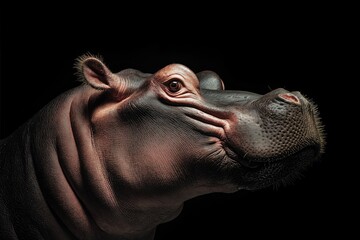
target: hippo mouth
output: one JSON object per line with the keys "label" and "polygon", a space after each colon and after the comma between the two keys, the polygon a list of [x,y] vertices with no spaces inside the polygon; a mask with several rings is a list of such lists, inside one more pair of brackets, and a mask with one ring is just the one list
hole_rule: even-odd
{"label": "hippo mouth", "polygon": [[285,185],[290,182],[301,176],[301,172],[312,165],[312,163],[318,159],[320,155],[320,145],[309,145],[289,155],[285,155],[281,157],[265,159],[258,159],[247,157],[235,157],[232,150],[227,149],[228,155],[234,162],[240,166],[241,177],[241,185],[245,186],[246,189],[251,190],[259,189],[271,186],[276,186]]}
{"label": "hippo mouth", "polygon": [[308,153],[305,155],[309,157],[306,158],[309,158],[313,160],[318,158],[320,154],[320,146],[318,145],[310,145],[302,148],[298,150],[293,151],[289,154],[285,154],[282,156],[263,158],[261,159],[253,157],[248,156],[240,157],[237,154],[234,158],[233,151],[234,150],[229,150],[233,153],[228,154],[234,161],[238,162],[241,166],[246,168],[249,169],[257,169],[267,164],[273,164],[281,162],[286,162],[292,159],[294,159],[298,156],[303,154],[304,153]]}
{"label": "hippo mouth", "polygon": [[247,156],[246,154],[242,157],[234,151],[232,147],[228,146],[225,147],[225,150],[228,156],[234,161],[240,164],[244,168],[251,170],[256,170],[265,166],[271,165],[272,164],[276,164],[284,162],[288,162],[298,158],[300,156],[307,155],[306,159],[311,159],[311,161],[318,158],[321,151],[321,147],[317,143],[313,145],[309,145],[302,148],[294,151],[290,154],[285,154],[282,156],[263,158],[261,159],[253,157]]}

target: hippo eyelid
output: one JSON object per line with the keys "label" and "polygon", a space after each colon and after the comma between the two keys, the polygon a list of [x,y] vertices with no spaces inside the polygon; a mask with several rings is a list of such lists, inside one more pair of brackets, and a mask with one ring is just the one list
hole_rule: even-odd
{"label": "hippo eyelid", "polygon": [[175,81],[179,82],[182,86],[186,86],[185,85],[182,79],[175,77],[171,77],[173,78],[169,78],[167,81],[166,80],[163,84],[167,85],[172,82]]}
{"label": "hippo eyelid", "polygon": [[173,73],[169,75],[165,78],[168,79],[163,82],[165,83],[172,80],[176,80],[181,81],[184,86],[184,83],[185,77],[182,75],[178,73]]}

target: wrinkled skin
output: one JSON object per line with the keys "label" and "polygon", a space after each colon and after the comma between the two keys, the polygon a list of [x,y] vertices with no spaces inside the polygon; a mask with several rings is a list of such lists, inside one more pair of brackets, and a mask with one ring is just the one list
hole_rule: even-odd
{"label": "wrinkled skin", "polygon": [[84,84],[57,97],[7,139],[0,141],[0,189],[1,235],[11,239],[153,239],[157,225],[175,218],[181,211],[184,201],[200,195],[215,192],[234,192],[240,189],[257,189],[287,181],[318,158],[323,148],[324,142],[314,107],[298,92],[288,92],[281,88],[262,95],[239,91],[226,91],[220,77],[209,70],[195,74],[185,66],[178,64],[168,65],[154,74],[146,74],[130,69],[114,74],[96,57],[84,56],[78,60],[78,69]]}

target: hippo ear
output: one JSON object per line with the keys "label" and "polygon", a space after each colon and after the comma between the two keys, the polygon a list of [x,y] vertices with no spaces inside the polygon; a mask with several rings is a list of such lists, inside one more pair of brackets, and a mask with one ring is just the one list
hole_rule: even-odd
{"label": "hippo ear", "polygon": [[113,88],[119,80],[118,76],[112,73],[100,59],[96,57],[87,55],[82,57],[77,60],[77,64],[76,68],[78,69],[78,73],[83,81],[87,83],[94,88],[102,90],[109,89]]}
{"label": "hippo ear", "polygon": [[216,90],[224,90],[225,88],[224,84],[220,77],[215,73],[211,71],[203,71],[196,74],[199,80],[201,89]]}

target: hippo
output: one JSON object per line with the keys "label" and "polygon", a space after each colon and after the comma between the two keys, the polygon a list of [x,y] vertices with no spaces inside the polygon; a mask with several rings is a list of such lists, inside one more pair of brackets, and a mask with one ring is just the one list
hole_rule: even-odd
{"label": "hippo", "polygon": [[284,89],[277,89],[263,95],[244,91],[226,90],[223,81],[215,72],[206,70],[196,74],[185,65],[172,63],[152,74],[132,69],[126,69],[114,74],[98,56],[85,55],[76,60],[77,73],[82,83],[55,98],[7,138],[0,140],[0,236],[4,239],[103,239],[149,240],[154,238],[157,226],[176,218],[182,210],[185,201],[201,195],[212,193],[233,193],[242,189],[251,191],[285,184],[298,175],[320,157],[325,145],[321,122],[314,104],[299,92],[290,92]]}

